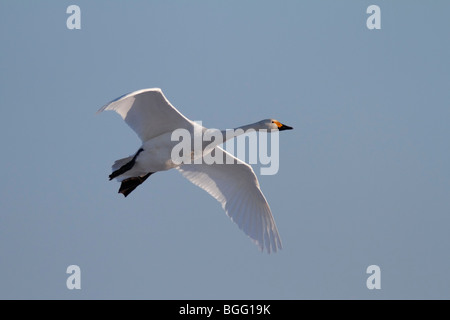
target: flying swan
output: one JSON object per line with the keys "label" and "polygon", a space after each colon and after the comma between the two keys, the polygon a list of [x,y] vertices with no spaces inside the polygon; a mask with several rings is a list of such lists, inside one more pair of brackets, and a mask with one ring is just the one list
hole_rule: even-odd
{"label": "flying swan", "polygon": [[[269,206],[261,190],[256,176],[250,165],[240,160],[216,145],[209,143],[206,153],[221,152],[223,156],[223,162],[209,164],[203,163],[174,163],[171,156],[173,147],[180,142],[171,140],[172,132],[177,129],[185,129],[194,135],[195,129],[205,133],[206,129],[199,124],[188,119],[172,106],[159,88],[151,88],[136,91],[119,97],[99,109],[99,113],[105,110],[112,110],[118,113],[123,119],[136,133],[142,141],[142,145],[134,155],[115,161],[112,167],[113,173],[109,176],[110,180],[115,179],[121,183],[119,191],[126,197],[152,174],[174,168],[181,172],[184,177],[207,192],[219,202],[227,214],[250,239],[259,247],[261,251],[274,252],[282,248],[281,240]],[[234,135],[226,134],[227,130],[221,131],[223,139],[219,144],[249,129],[260,130],[287,130],[292,128],[273,119],[267,119],[255,123],[237,128]]]}

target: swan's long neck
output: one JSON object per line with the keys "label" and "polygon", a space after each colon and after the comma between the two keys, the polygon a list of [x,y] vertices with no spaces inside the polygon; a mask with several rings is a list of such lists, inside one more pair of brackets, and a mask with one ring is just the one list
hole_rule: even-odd
{"label": "swan's long neck", "polygon": [[251,123],[253,124],[246,125],[232,129],[233,130],[223,130],[221,131],[223,139],[223,143],[224,142],[238,136],[248,132],[248,130],[251,130],[258,131],[260,128],[257,123]]}
{"label": "swan's long neck", "polygon": [[[207,152],[229,140],[246,133],[251,132],[251,130],[256,131],[262,129],[261,124],[259,123],[252,123],[254,124],[245,125],[234,129],[222,130],[220,131],[216,129],[209,129],[203,128],[203,132],[204,136],[203,135],[202,149]],[[217,139],[210,137],[212,136],[217,137]],[[194,143],[195,146],[195,140]]]}

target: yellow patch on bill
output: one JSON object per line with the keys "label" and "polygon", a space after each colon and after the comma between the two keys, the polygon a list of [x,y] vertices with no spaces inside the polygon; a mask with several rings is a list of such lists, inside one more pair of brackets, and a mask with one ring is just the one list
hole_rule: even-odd
{"label": "yellow patch on bill", "polygon": [[273,120],[273,124],[274,122],[278,127],[278,128],[282,127],[282,125],[279,121],[275,120]]}

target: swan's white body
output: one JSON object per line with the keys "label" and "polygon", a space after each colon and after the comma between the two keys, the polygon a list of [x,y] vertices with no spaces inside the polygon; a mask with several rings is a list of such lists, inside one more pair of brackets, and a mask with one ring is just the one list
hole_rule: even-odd
{"label": "swan's white body", "polygon": [[[119,182],[131,177],[141,176],[149,172],[158,172],[167,170],[178,167],[173,162],[171,158],[171,149],[179,142],[175,141],[171,141],[171,132],[160,135],[144,142],[143,141],[142,148],[143,150],[136,159],[136,163],[132,169],[116,178]],[[113,170],[119,169],[114,167],[113,166]]]}
{"label": "swan's white body", "polygon": [[[178,142],[171,139],[173,131],[180,128],[185,129],[194,134],[194,130],[207,130],[198,124],[188,119],[175,109],[165,97],[160,89],[154,88],[136,91],[122,96],[102,107],[99,111],[110,110],[116,111],[137,134],[142,141],[142,146],[137,154],[116,161],[113,166],[113,171],[119,170],[120,175],[114,176],[118,181],[125,181],[138,177],[144,178],[139,184],[146,180],[145,174],[176,168],[190,181],[203,189],[220,202],[229,217],[258,245],[261,250],[265,249],[270,253],[282,248],[281,240],[269,206],[260,189],[258,181],[251,167],[219,147],[214,147],[222,151],[225,159],[222,164],[184,164],[178,165],[173,162],[171,156],[172,149]],[[240,128],[246,129],[251,128],[256,130],[263,129],[292,128],[282,125],[276,120],[269,119]],[[122,173],[119,169],[132,161],[132,167]]]}

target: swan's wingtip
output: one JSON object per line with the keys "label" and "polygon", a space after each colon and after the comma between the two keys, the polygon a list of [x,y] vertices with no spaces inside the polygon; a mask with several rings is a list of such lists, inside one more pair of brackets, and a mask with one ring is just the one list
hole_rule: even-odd
{"label": "swan's wingtip", "polygon": [[142,89],[131,92],[126,93],[120,96],[109,102],[100,108],[96,113],[96,115],[106,110],[111,104],[120,100],[123,99],[133,96],[135,96],[141,93],[153,91],[154,92],[158,92],[162,94],[162,89],[157,87],[153,87],[155,88],[150,88]]}
{"label": "swan's wingtip", "polygon": [[95,115],[97,115],[104,111],[107,107],[109,104],[102,106],[101,108],[96,111]]}
{"label": "swan's wingtip", "polygon": [[262,253],[266,252],[268,254],[274,254],[283,249],[280,239],[277,243],[270,245],[265,245],[259,241],[249,238],[258,246],[259,251]]}

